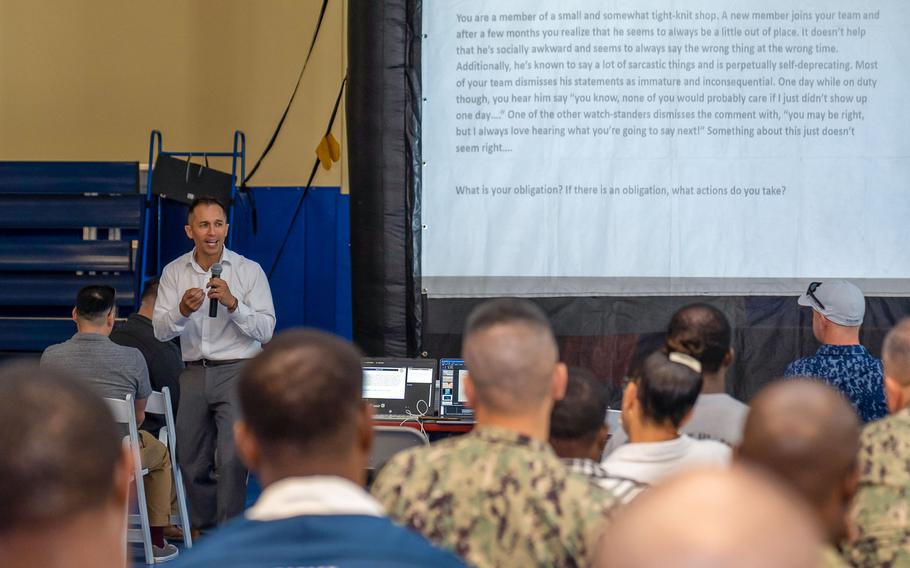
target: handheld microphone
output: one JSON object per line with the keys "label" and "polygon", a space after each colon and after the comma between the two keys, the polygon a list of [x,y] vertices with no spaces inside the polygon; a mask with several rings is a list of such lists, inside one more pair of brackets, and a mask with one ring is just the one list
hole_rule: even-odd
{"label": "handheld microphone", "polygon": [[[219,301],[214,298],[210,298],[209,311],[209,317],[217,317],[217,313]],[[211,266],[211,272],[212,278],[220,278],[223,268],[220,263],[216,263]]]}

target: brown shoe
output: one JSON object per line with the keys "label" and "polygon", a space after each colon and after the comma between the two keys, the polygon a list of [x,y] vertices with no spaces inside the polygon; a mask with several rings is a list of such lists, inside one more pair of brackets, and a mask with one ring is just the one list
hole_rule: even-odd
{"label": "brown shoe", "polygon": [[[182,542],[184,538],[183,530],[177,525],[172,525],[164,528],[164,538]],[[191,538],[195,541],[199,539],[202,533],[193,526],[190,530]]]}
{"label": "brown shoe", "polygon": [[173,525],[164,527],[164,538],[177,541],[182,541],[184,537],[183,532],[180,527],[175,525]]}

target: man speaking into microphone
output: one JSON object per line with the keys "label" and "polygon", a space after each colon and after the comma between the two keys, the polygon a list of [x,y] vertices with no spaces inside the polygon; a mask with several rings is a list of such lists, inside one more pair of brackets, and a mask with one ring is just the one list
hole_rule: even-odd
{"label": "man speaking into microphone", "polygon": [[192,250],[168,264],[161,275],[153,319],[154,334],[161,342],[179,336],[186,368],[180,377],[181,400],[176,421],[178,460],[184,472],[192,523],[195,528],[206,529],[242,513],[245,501],[247,471],[237,457],[233,441],[233,425],[238,416],[236,385],[243,363],[261,351],[261,345],[271,340],[276,320],[268,279],[259,264],[227,249],[225,244],[228,228],[226,209],[219,201],[209,198],[198,198],[190,205],[185,231],[195,246]]}

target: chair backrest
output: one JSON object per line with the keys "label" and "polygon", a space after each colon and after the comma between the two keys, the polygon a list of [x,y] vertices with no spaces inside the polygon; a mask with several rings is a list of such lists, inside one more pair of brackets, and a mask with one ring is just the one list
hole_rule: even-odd
{"label": "chair backrest", "polygon": [[374,442],[369,461],[369,467],[376,470],[380,468],[394,455],[399,452],[412,447],[428,445],[429,441],[424,433],[414,428],[399,426],[374,426]]}
{"label": "chair backrest", "polygon": [[146,413],[162,415],[166,415],[166,404],[163,392],[153,391],[147,400],[145,410]]}
{"label": "chair backrest", "polygon": [[126,400],[111,398],[106,398],[104,399],[112,413],[114,419],[117,423],[129,425],[131,421],[135,424],[135,408],[132,395],[128,395]]}
{"label": "chair backrest", "polygon": [[172,455],[176,455],[176,440],[175,423],[169,387],[163,387],[161,392],[155,391],[149,396],[146,403],[145,412],[150,414],[165,415],[165,426],[159,434],[160,441],[169,447]]}
{"label": "chair backrest", "polygon": [[128,426],[130,438],[138,443],[138,428],[135,409],[134,398],[130,393],[125,399],[107,398],[104,399],[112,413],[115,422]]}
{"label": "chair backrest", "polygon": [[134,460],[134,467],[138,473],[136,477],[141,477],[141,463],[139,451],[139,438],[138,427],[136,419],[134,400],[132,395],[127,395],[126,399],[104,398],[116,422],[120,424],[125,424],[128,428],[128,440],[130,444]]}

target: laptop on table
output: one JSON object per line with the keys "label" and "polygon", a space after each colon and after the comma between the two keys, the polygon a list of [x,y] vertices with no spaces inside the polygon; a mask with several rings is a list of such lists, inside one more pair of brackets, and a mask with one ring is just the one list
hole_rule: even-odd
{"label": "laptop on table", "polygon": [[433,416],[435,412],[435,394],[437,359],[373,358],[362,359],[363,379],[363,398],[373,406],[375,419],[393,421]]}
{"label": "laptop on table", "polygon": [[449,419],[471,423],[475,422],[473,409],[468,406],[467,399],[462,385],[464,374],[468,371],[463,359],[440,359],[439,364],[439,409],[439,419]]}

